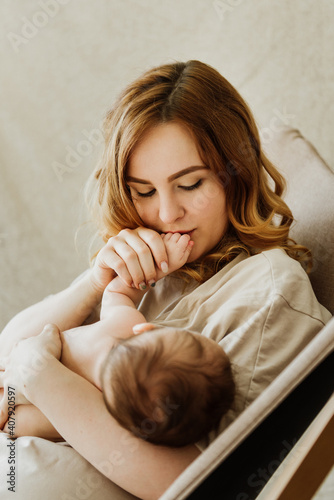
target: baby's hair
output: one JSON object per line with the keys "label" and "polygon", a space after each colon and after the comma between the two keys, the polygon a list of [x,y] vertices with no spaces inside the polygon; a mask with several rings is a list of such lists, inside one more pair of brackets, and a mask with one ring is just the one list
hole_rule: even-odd
{"label": "baby's hair", "polygon": [[230,362],[222,348],[213,349],[204,345],[199,335],[187,331],[159,329],[120,341],[109,353],[102,371],[102,386],[105,403],[112,416],[124,427],[139,437],[156,444],[171,446],[183,446],[198,441],[210,431],[217,428],[222,417],[232,405],[235,394],[235,389]]}

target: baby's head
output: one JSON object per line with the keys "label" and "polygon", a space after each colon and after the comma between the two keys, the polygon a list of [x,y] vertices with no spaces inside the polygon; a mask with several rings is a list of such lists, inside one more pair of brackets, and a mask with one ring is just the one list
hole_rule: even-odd
{"label": "baby's head", "polygon": [[120,341],[110,352],[104,364],[101,380],[105,403],[112,416],[124,427],[140,437],[156,444],[172,446],[183,446],[197,441],[210,431],[218,426],[221,418],[231,406],[234,398],[235,388],[229,360],[223,349],[211,339],[184,330],[171,328],[161,328]]}

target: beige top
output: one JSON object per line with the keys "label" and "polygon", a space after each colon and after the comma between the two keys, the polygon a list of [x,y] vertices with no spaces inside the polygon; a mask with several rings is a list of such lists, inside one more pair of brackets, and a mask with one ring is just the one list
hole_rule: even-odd
{"label": "beige top", "polygon": [[[283,250],[273,249],[251,257],[241,254],[210,279],[203,284],[192,283],[186,286],[180,278],[169,276],[158,282],[155,288],[147,292],[139,308],[149,322],[162,326],[171,326],[185,329],[200,333],[215,340],[224,348],[232,363],[237,390],[237,395],[234,407],[222,419],[219,432],[235,419],[292,360],[330,319],[331,315],[316,299],[308,277],[299,263],[289,257]],[[212,432],[209,437],[197,445],[202,449],[218,435]]]}

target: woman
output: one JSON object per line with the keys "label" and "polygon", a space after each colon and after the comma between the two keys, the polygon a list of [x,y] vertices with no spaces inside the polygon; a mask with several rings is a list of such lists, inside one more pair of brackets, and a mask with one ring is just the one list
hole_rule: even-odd
{"label": "woman", "polygon": [[[117,274],[129,286],[140,288],[150,287],[139,307],[148,321],[159,326],[185,328],[213,338],[225,349],[233,364],[238,395],[234,408],[221,423],[221,430],[257,396],[329,320],[330,315],[316,300],[307,277],[299,262],[310,260],[306,249],[289,240],[289,228],[294,218],[282,199],[283,179],[262,152],[258,132],[248,107],[233,87],[215,70],[197,61],[162,66],[149,71],[126,89],[105,119],[105,153],[93,176],[92,207],[105,245],[97,255],[93,268],[69,288],[22,312],[8,324],[1,336],[1,352],[7,354],[18,339],[37,335],[47,323],[55,323],[61,331],[81,325],[96,309],[106,286]],[[22,415],[31,412],[47,426],[49,421],[76,450],[114,482],[141,498],[157,498],[191,461],[195,459],[207,442],[178,449],[156,446],[134,437],[117,425],[105,409],[100,392],[82,378],[67,369],[54,357],[60,348],[56,329],[18,344],[4,365],[3,385],[13,383],[34,406],[20,406]],[[188,233],[194,243],[186,265],[178,272],[164,278],[155,285],[156,269],[168,271],[167,255],[160,233]],[[37,365],[35,350],[43,353],[43,369],[30,369]],[[24,382],[21,373],[30,370],[30,377]],[[24,370],[14,370],[18,363]]]}

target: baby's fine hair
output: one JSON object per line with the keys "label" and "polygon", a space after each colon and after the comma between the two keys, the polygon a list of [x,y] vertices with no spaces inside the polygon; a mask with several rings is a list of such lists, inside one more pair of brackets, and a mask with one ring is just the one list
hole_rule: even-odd
{"label": "baby's fine hair", "polygon": [[222,417],[232,405],[235,394],[235,389],[230,362],[223,349],[212,350],[203,345],[199,335],[182,330],[174,331],[172,342],[170,330],[164,334],[164,328],[120,341],[109,353],[102,371],[102,384],[105,403],[109,411],[119,424],[139,437],[156,444],[178,447],[197,442],[210,431],[217,428]]}

